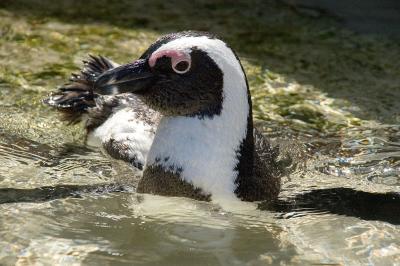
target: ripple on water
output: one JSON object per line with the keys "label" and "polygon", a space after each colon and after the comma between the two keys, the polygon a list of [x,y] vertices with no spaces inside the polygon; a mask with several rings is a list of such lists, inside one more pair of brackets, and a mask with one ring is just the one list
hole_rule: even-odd
{"label": "ripple on water", "polygon": [[359,129],[356,135],[353,128],[353,134],[347,134],[341,137],[340,141],[341,145],[333,152],[339,155],[333,158],[330,156],[321,156],[315,166],[316,169],[322,173],[338,177],[368,181],[372,183],[384,185],[391,187],[393,191],[398,191],[400,184],[400,138],[398,138],[398,132],[399,128],[393,125],[392,131],[381,133],[375,131]]}
{"label": "ripple on water", "polygon": [[111,166],[110,162],[99,153],[82,147],[74,146],[58,148],[17,137],[9,137],[0,137],[0,173],[8,173],[1,175],[0,182],[0,187],[29,188],[61,184],[91,184],[105,181],[109,179],[115,172]]}

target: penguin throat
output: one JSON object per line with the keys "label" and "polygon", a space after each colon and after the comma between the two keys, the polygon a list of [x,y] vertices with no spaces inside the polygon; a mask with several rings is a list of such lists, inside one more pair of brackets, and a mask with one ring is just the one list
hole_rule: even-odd
{"label": "penguin throat", "polygon": [[238,176],[249,170],[253,163],[247,156],[253,150],[251,104],[247,89],[242,88],[236,88],[235,94],[226,92],[220,113],[212,116],[176,117],[163,117],[159,125],[147,159],[146,167],[161,167],[167,172],[178,173],[181,179],[192,185],[196,188],[200,188],[204,193],[212,195],[212,200],[217,197],[230,198],[236,198],[235,193]]}

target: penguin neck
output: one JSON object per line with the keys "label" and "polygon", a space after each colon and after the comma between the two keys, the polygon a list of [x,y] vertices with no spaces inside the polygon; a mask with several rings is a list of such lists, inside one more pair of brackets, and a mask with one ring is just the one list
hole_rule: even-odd
{"label": "penguin neck", "polygon": [[227,199],[236,198],[235,191],[240,184],[239,180],[241,176],[248,175],[252,171],[254,146],[253,135],[253,124],[251,108],[251,102],[245,77],[242,71],[242,80],[224,80],[223,99],[222,107],[219,113],[212,116],[176,117],[163,117],[160,122],[147,158],[146,167],[153,166],[160,166],[167,172],[178,173],[181,179],[202,190],[204,194],[210,194],[213,200],[220,198]]}

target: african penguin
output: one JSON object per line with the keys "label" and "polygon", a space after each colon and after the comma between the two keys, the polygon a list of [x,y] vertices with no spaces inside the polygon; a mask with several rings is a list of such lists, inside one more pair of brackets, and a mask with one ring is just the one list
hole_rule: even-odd
{"label": "african penguin", "polygon": [[65,114],[65,118],[72,123],[84,121],[87,131],[87,140],[90,145],[100,146],[112,157],[130,162],[134,166],[144,171],[137,188],[137,192],[173,196],[183,196],[201,200],[239,199],[247,201],[274,200],[279,193],[281,172],[278,166],[277,156],[278,152],[253,126],[252,103],[245,73],[238,58],[230,47],[216,36],[206,33],[189,31],[165,35],[157,40],[139,59],[124,65],[118,65],[103,57],[91,57],[80,74],[72,76],[71,82],[43,101],[49,105],[56,107]]}

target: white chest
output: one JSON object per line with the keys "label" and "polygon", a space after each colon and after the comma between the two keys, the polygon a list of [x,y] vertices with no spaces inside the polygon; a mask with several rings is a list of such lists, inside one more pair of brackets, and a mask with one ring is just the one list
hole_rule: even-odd
{"label": "white chest", "polygon": [[234,193],[236,188],[235,181],[238,174],[236,167],[238,163],[238,153],[242,142],[246,136],[247,130],[247,118],[249,111],[247,97],[242,97],[243,102],[229,102],[230,98],[226,98],[220,115],[215,115],[211,118],[171,117],[165,117],[161,120],[148,156],[146,165],[160,165],[165,169],[179,172],[181,178],[196,187],[201,189],[206,193],[211,195],[213,200],[222,198],[227,199],[237,198]]}

